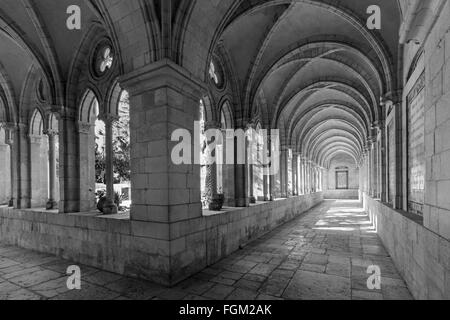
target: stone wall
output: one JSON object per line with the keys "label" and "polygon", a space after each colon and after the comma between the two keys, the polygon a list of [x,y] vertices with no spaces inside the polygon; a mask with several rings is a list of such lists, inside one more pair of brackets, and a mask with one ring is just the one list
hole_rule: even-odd
{"label": "stone wall", "polygon": [[355,200],[359,199],[359,191],[357,190],[328,190],[324,191],[324,199],[342,199]]}
{"label": "stone wall", "polygon": [[142,278],[167,285],[173,285],[234,252],[244,245],[319,204],[323,201],[323,195],[319,193],[308,195],[259,204],[248,208],[237,208],[217,214],[173,223],[170,227],[170,240],[157,240],[159,230],[139,232],[130,220],[121,220],[75,214],[59,214],[26,210],[18,210],[6,207],[0,207],[0,242],[51,254],[80,263],[125,275]]}
{"label": "stone wall", "polygon": [[349,156],[345,154],[342,154],[337,156],[331,161],[329,170],[328,170],[326,175],[327,181],[325,187],[330,190],[336,189],[336,168],[346,167],[349,169],[348,174],[348,188],[350,189],[359,190],[359,169],[355,163],[354,159]]}
{"label": "stone wall", "polygon": [[394,210],[386,205],[363,194],[364,208],[369,214],[372,222],[376,227],[378,234],[386,247],[400,273],[405,280],[411,292],[416,299],[450,299],[450,242],[422,225],[420,221],[415,221],[414,216],[403,212]]}
{"label": "stone wall", "polygon": [[446,1],[444,7],[438,12],[439,16],[426,41],[424,49],[425,59],[426,94],[425,101],[425,159],[426,163],[424,221],[426,227],[447,239],[450,239],[450,139],[450,31],[450,2]]}

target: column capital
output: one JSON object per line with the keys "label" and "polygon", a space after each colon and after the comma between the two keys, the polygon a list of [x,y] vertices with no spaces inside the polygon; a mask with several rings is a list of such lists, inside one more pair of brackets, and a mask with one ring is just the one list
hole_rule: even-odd
{"label": "column capital", "polygon": [[221,123],[220,123],[216,121],[206,121],[204,125],[205,131],[211,129],[221,129]]}
{"label": "column capital", "polygon": [[0,124],[0,128],[1,126],[5,131],[5,143],[11,147],[14,143],[14,138],[15,134],[18,129],[16,125],[17,124],[11,123],[2,123],[4,124]]}
{"label": "column capital", "polygon": [[94,125],[95,124],[88,123],[86,122],[78,121],[77,125],[79,134],[80,133],[89,134],[91,129]]}
{"label": "column capital", "polygon": [[42,140],[42,136],[38,135],[29,135],[29,138],[30,144],[40,144]]}
{"label": "column capital", "polygon": [[120,82],[123,88],[129,91],[132,96],[144,93],[144,92],[161,88],[162,84],[166,86],[182,92],[187,95],[195,99],[200,99],[202,92],[207,92],[207,87],[205,83],[196,77],[187,70],[168,59],[162,59],[156,62],[146,65],[131,72],[121,77]]}
{"label": "column capital", "polygon": [[115,115],[108,113],[103,113],[98,116],[98,119],[104,122],[106,126],[111,125],[115,122],[119,121],[119,117],[116,115]]}
{"label": "column capital", "polygon": [[44,134],[50,137],[54,137],[59,135],[59,132],[57,130],[53,129],[48,129],[44,131]]}

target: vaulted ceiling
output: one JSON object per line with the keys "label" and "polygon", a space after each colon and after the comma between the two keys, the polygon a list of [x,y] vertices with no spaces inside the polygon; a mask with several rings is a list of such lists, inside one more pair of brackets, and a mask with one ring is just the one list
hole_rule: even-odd
{"label": "vaulted ceiling", "polygon": [[[282,143],[291,147],[322,166],[328,166],[333,157],[345,152],[358,162],[363,153],[372,128],[383,117],[380,101],[398,87],[399,30],[401,22],[401,8],[396,1],[363,1],[359,0],[335,1],[261,1],[243,2],[240,8],[236,9],[218,42],[227,52],[236,72],[236,80],[243,89],[241,104],[245,110],[244,114],[251,117],[256,109],[262,121],[269,127],[281,129]],[[372,5],[378,5],[381,9],[382,30],[368,30],[366,23],[369,16],[366,9]]]}
{"label": "vaulted ceiling", "polygon": [[[64,105],[68,81],[75,57],[89,29],[85,27],[78,31],[68,31],[66,27],[66,8],[74,3],[81,7],[83,26],[98,22],[107,26],[112,38],[121,33],[118,51],[122,53],[125,72],[143,63],[148,63],[162,57],[170,57],[198,76],[202,75],[202,66],[207,66],[209,54],[218,46],[226,53],[233,72],[232,77],[239,91],[236,114],[249,119],[257,115],[266,126],[281,129],[282,142],[291,146],[325,167],[337,152],[345,153],[357,159],[361,156],[373,125],[382,118],[381,99],[399,88],[399,33],[403,11],[408,5],[403,1],[367,0],[253,0],[119,0],[112,2],[104,0],[1,0],[0,5],[0,121],[17,121],[26,83],[32,73],[36,79],[43,78],[50,93],[51,103]],[[381,7],[382,30],[366,29],[367,9],[371,4]],[[146,30],[137,36],[125,32],[133,26],[126,25],[123,17],[132,16],[135,28]]]}

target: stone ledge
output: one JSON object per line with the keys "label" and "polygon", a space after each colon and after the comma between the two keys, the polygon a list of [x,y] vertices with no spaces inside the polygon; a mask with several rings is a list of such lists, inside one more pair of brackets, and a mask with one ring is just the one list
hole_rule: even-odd
{"label": "stone ledge", "polygon": [[167,223],[161,239],[155,239],[153,234],[147,234],[145,230],[152,232],[152,225],[143,225],[140,234],[133,234],[132,221],[92,216],[88,214],[58,214],[54,212],[42,212],[31,210],[18,210],[0,206],[0,241],[8,244],[55,255],[79,263],[124,275],[150,280],[165,285],[174,285],[190,276],[236,251],[243,246],[307,211],[323,201],[322,192],[270,202],[257,204],[247,208],[229,209],[225,212],[210,216],[206,216],[174,223]]}

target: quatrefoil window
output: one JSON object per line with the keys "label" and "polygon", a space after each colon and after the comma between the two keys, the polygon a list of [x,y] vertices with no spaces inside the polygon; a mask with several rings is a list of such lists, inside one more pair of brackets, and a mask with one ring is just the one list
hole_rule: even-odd
{"label": "quatrefoil window", "polygon": [[97,46],[93,56],[93,64],[92,64],[95,77],[101,77],[107,73],[107,72],[113,68],[114,64],[115,55],[114,50],[109,43],[105,41]]}
{"label": "quatrefoil window", "polygon": [[112,54],[111,48],[107,47],[103,50],[102,61],[101,59],[99,68],[101,73],[107,72],[106,71],[106,70],[111,68],[113,64],[114,58]]}
{"label": "quatrefoil window", "polygon": [[211,80],[217,88],[221,89],[222,88],[224,83],[223,76],[223,72],[221,66],[214,61],[211,61],[209,67],[209,76]]}
{"label": "quatrefoil window", "polygon": [[219,77],[217,73],[216,68],[213,62],[211,61],[209,70],[209,74],[211,78],[217,86],[219,83]]}

